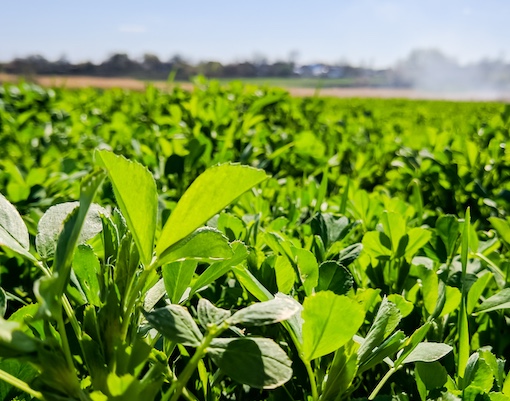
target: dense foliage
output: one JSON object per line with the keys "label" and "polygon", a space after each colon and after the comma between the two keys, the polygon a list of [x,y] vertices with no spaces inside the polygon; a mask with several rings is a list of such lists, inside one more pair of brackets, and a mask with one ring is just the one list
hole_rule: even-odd
{"label": "dense foliage", "polygon": [[507,146],[510,127],[510,107],[502,104],[318,98],[294,99],[282,90],[200,81],[194,91],[163,92],[149,86],[145,92],[45,89],[27,84],[0,87],[0,400],[18,399],[65,400],[232,400],[453,399],[510,400],[510,377],[504,357],[510,355],[509,323],[510,193],[510,156]]}

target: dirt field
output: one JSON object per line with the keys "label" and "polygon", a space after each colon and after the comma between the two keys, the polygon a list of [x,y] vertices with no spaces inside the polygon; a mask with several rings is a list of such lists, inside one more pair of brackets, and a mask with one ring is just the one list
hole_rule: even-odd
{"label": "dirt field", "polygon": [[[491,92],[466,91],[460,92],[437,92],[409,89],[385,88],[327,88],[319,90],[318,94],[325,97],[356,98],[396,98],[419,99],[457,100],[466,101],[473,100],[490,101],[499,101],[510,102],[510,92],[501,93]],[[117,87],[133,90],[142,90],[146,87],[147,82],[131,78],[110,78],[83,76],[39,76],[34,79],[39,84],[46,87],[60,87],[73,88],[94,87],[103,89]],[[317,95],[317,90],[310,88],[286,88],[292,96],[307,97]],[[0,73],[0,83],[7,82],[17,82],[20,78],[15,75],[4,74]],[[167,88],[170,86],[165,82],[158,81],[153,84],[159,88]],[[179,86],[185,89],[191,89],[194,85],[190,83],[178,83]]]}

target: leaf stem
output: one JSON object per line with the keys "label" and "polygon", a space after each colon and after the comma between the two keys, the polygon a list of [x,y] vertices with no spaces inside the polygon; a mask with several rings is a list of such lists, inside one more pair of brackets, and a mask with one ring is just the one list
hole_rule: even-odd
{"label": "leaf stem", "polygon": [[57,321],[58,331],[60,335],[62,343],[62,347],[67,362],[69,366],[70,371],[74,373],[74,364],[70,348],[63,318],[60,311],[59,315],[55,317]]}
{"label": "leaf stem", "polygon": [[42,393],[33,389],[25,382],[13,376],[4,370],[0,369],[0,379],[13,386],[35,398],[42,401],[46,401],[46,399]]}
{"label": "leaf stem", "polygon": [[392,375],[395,373],[398,368],[393,367],[388,370],[388,371],[385,375],[379,382],[368,398],[368,400],[373,400]]}
{"label": "leaf stem", "polygon": [[312,400],[316,401],[320,398],[319,397],[316,380],[315,379],[315,375],[311,365],[310,361],[305,360],[303,359],[304,364],[309,377],[312,394]]}
{"label": "leaf stem", "polygon": [[133,290],[130,292],[123,314],[121,333],[121,339],[123,342],[126,338],[129,327],[131,320],[129,316],[132,312],[138,298],[138,294],[143,288],[146,284],[146,281],[150,273],[157,267],[158,263],[158,259],[154,258],[150,265],[142,271]]}

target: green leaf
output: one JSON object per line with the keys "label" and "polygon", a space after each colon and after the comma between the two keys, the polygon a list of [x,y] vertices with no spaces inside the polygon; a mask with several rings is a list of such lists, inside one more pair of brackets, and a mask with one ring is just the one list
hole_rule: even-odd
{"label": "green leaf", "polygon": [[465,368],[470,352],[470,338],[467,311],[467,288],[466,275],[468,264],[468,256],[470,244],[470,227],[471,223],[470,214],[470,208],[468,207],[465,214],[465,218],[461,240],[462,244],[461,254],[462,274],[462,286],[461,288],[462,296],[458,318],[457,326],[459,335],[458,356],[457,364],[458,366],[458,376],[462,378],[464,375]]}
{"label": "green leaf", "polygon": [[497,232],[499,237],[500,238],[508,245],[510,245],[510,226],[509,222],[500,218],[494,217],[493,217],[488,218],[488,219]]}
{"label": "green leaf", "polygon": [[388,212],[386,211],[382,213],[381,222],[384,228],[384,233],[390,238],[391,242],[391,247],[392,251],[396,254],[399,249],[400,243],[401,238],[406,235],[406,223],[404,219],[401,215],[394,212]]}
{"label": "green leaf", "polygon": [[119,156],[107,151],[102,150],[95,153],[97,163],[107,171],[110,180],[120,209],[125,219],[137,246],[141,257],[142,263],[147,264],[151,261],[156,228],[157,210],[157,193],[156,184],[152,175],[147,169],[138,163],[127,160],[123,156]]}
{"label": "green leaf", "polygon": [[506,288],[487,299],[479,305],[477,309],[477,313],[484,313],[496,310],[506,309],[510,309],[510,288]]}
{"label": "green leaf", "polygon": [[181,198],[164,226],[156,248],[156,252],[158,256],[165,252],[169,247],[186,237],[216,214],[222,210],[245,192],[268,178],[264,171],[245,166],[228,164],[210,167],[194,181]]}
{"label": "green leaf", "polygon": [[101,306],[100,291],[101,287],[100,286],[99,278],[101,274],[101,267],[99,261],[92,248],[88,245],[79,245],[76,250],[73,259],[73,271],[74,271],[82,289],[89,303],[96,306]]}
{"label": "green leaf", "polygon": [[363,245],[360,243],[355,243],[341,250],[338,255],[338,260],[336,260],[344,266],[348,266],[358,258],[361,253],[363,249]]}
{"label": "green leaf", "polygon": [[5,314],[7,307],[7,302],[6,295],[3,289],[0,286],[0,318],[3,318]]}
{"label": "green leaf", "polygon": [[303,328],[303,357],[309,361],[328,354],[336,350],[347,343],[356,333],[363,322],[365,314],[363,307],[358,304],[353,300],[345,296],[337,295],[329,291],[323,291],[306,298],[303,305],[302,317],[304,321]]}
{"label": "green leaf", "polygon": [[241,266],[237,266],[232,269],[235,275],[240,284],[244,286],[250,294],[260,301],[267,301],[273,298],[273,295],[255,278],[247,268]]}
{"label": "green leaf", "polygon": [[32,260],[36,260],[29,252],[29,247],[30,247],[28,230],[20,215],[14,206],[0,193],[0,246],[4,246]]}
{"label": "green leaf", "polygon": [[353,341],[336,351],[328,373],[327,379],[320,397],[321,401],[333,401],[338,399],[350,388],[351,384],[355,377],[357,372],[357,352],[358,344]]}
{"label": "green leaf", "polygon": [[344,295],[353,287],[354,281],[352,274],[346,268],[336,261],[324,261],[319,267],[319,278],[317,287],[317,291],[325,291],[329,290],[338,295]]}
{"label": "green leaf", "polygon": [[421,290],[423,298],[424,305],[427,312],[431,314],[435,311],[439,293],[439,281],[438,276],[434,270],[430,269],[423,265],[417,267],[420,280],[421,280]]}
{"label": "green leaf", "polygon": [[404,347],[398,356],[394,364],[395,368],[397,368],[402,364],[405,359],[421,342],[424,339],[430,328],[432,323],[428,320],[424,325],[415,330],[413,334],[409,337],[407,339]]}
{"label": "green leaf", "polygon": [[371,257],[375,259],[388,259],[392,256],[391,244],[390,240],[384,233],[377,231],[371,231],[365,233],[363,237],[362,242],[363,248],[367,254]]}
{"label": "green leaf", "polygon": [[446,315],[458,309],[461,301],[462,296],[460,290],[455,287],[445,286],[446,294],[446,300],[442,310],[440,314],[441,317]]}
{"label": "green leaf", "polygon": [[233,253],[226,237],[219,231],[210,227],[204,227],[198,229],[192,234],[170,247],[159,256],[158,264],[174,262],[180,260],[188,260],[211,261],[228,259],[232,257]]}
{"label": "green leaf", "polygon": [[405,255],[407,260],[411,261],[412,259],[421,248],[427,244],[431,237],[431,232],[422,228],[416,227],[418,228],[412,228],[407,234],[409,239],[407,245],[405,249]]}
{"label": "green leaf", "polygon": [[231,244],[233,255],[230,259],[213,263],[203,272],[193,284],[191,290],[191,294],[192,294],[214,282],[216,280],[224,275],[234,267],[240,264],[246,260],[248,253],[246,246],[242,242],[236,241]]}
{"label": "green leaf", "polygon": [[373,348],[373,349],[367,357],[365,357],[363,363],[359,362],[358,373],[361,373],[372,368],[382,362],[388,357],[392,356],[401,348],[405,341],[406,337],[402,331],[398,330],[392,334],[385,340],[379,345]]}
{"label": "green leaf", "polygon": [[402,318],[406,317],[407,316],[411,313],[414,308],[414,304],[413,303],[408,301],[402,296],[398,294],[390,294],[387,298],[390,302],[394,303],[400,311]]}
{"label": "green leaf", "polygon": [[459,223],[457,217],[453,215],[445,215],[438,218],[435,229],[437,233],[443,242],[444,243],[447,255],[450,256],[456,251],[456,245],[459,234]]}
{"label": "green leaf", "polygon": [[204,329],[207,329],[209,324],[218,325],[231,316],[231,311],[220,308],[215,307],[210,301],[204,298],[201,298],[198,303],[197,310],[197,316],[200,323]]}
{"label": "green leaf", "polygon": [[16,357],[23,356],[34,353],[38,350],[38,341],[26,334],[21,329],[21,324],[14,321],[7,321],[0,317],[0,357]]}
{"label": "green leaf", "polygon": [[[36,250],[43,259],[48,259],[54,256],[58,239],[61,232],[62,232],[64,223],[75,209],[79,207],[80,202],[66,202],[50,207],[41,218],[38,224],[38,233],[36,237]],[[79,236],[78,243],[81,244],[92,238],[97,234],[102,231],[102,222],[101,215],[107,215],[106,210],[97,204],[92,204],[89,209],[86,215],[82,230]]]}
{"label": "green leaf", "polygon": [[149,323],[165,337],[174,342],[189,346],[198,347],[203,339],[203,336],[192,317],[187,310],[187,309],[179,305],[172,304],[162,308],[156,309],[154,311],[144,314]]}
{"label": "green leaf", "polygon": [[476,363],[476,365],[471,379],[468,387],[476,387],[481,389],[486,393],[490,391],[493,385],[494,381],[494,376],[492,370],[488,364],[483,358],[479,358]]}
{"label": "green leaf", "polygon": [[[467,304],[467,313],[470,314],[472,313],[488,283],[493,276],[492,272],[485,272],[482,276],[478,277],[474,284],[470,288],[468,293]],[[510,303],[510,298],[509,301]]]}
{"label": "green leaf", "polygon": [[[16,359],[4,359],[0,361],[0,369],[6,372],[24,382],[30,384],[35,377],[37,376],[38,372],[30,363]],[[15,395],[21,391],[0,379],[0,400],[20,400],[24,398],[15,398]]]}
{"label": "green leaf", "polygon": [[437,361],[433,362],[416,362],[415,371],[417,373],[424,384],[427,390],[431,390],[438,389],[442,388],[446,383],[448,379],[448,375],[445,368],[438,362]]}
{"label": "green leaf", "polygon": [[288,296],[281,296],[281,294],[276,294],[275,298],[268,301],[253,304],[233,314],[227,321],[231,325],[241,324],[247,326],[259,326],[277,323],[288,319],[298,312],[300,309],[300,304],[292,298]]}
{"label": "green leaf", "polygon": [[276,255],[275,266],[274,265],[275,270],[277,286],[279,291],[286,294],[290,292],[294,286],[296,279],[296,274],[294,269],[291,263],[287,257],[280,255]]}
{"label": "green leaf", "polygon": [[198,262],[194,260],[186,260],[184,261],[174,262],[163,266],[162,271],[163,278],[166,291],[171,302],[175,304],[179,304],[186,290],[190,284],[196,269]]}
{"label": "green leaf", "polygon": [[273,389],[287,382],[292,376],[291,361],[285,353],[273,340],[265,338],[245,337],[240,338],[222,338],[214,339],[208,349],[208,354],[216,365],[226,374],[234,380],[255,388]]}
{"label": "green leaf", "polygon": [[405,364],[415,362],[432,362],[436,361],[440,359],[452,351],[452,347],[444,343],[424,342],[420,343],[403,359],[402,364]]}
{"label": "green leaf", "polygon": [[[59,300],[62,295],[69,280],[71,268],[74,252],[80,239],[82,229],[85,224],[93,198],[104,177],[103,173],[97,172],[89,175],[83,179],[80,189],[80,202],[79,207],[73,210],[64,222],[64,226],[58,238],[55,254],[54,263],[52,268],[54,273],[58,278],[54,283],[56,287],[51,290]],[[98,222],[100,228],[103,228],[100,218]],[[53,309],[52,313],[57,311]]]}
{"label": "green leaf", "polygon": [[291,247],[295,263],[296,263],[305,292],[307,296],[312,294],[314,289],[318,283],[319,273],[319,269],[317,261],[313,253],[305,249],[293,247]]}
{"label": "green leaf", "polygon": [[358,351],[358,359],[361,364],[367,361],[371,356],[373,350],[383,342],[397,327],[401,319],[401,314],[397,306],[384,297],[379,308],[374,321],[370,329]]}

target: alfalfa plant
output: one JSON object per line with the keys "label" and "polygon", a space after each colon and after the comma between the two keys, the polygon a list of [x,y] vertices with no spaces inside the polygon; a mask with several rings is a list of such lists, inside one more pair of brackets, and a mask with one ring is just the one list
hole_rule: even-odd
{"label": "alfalfa plant", "polygon": [[[30,246],[28,230],[15,207],[0,194],[0,245],[22,256],[39,268],[42,274],[34,283],[33,289],[37,302],[24,306],[4,320],[6,294],[0,290],[0,358],[1,400],[21,392],[40,400],[125,400],[178,399],[182,394],[189,399],[196,399],[185,386],[206,353],[220,370],[241,383],[260,388],[274,388],[289,380],[292,374],[291,362],[279,345],[269,339],[245,335],[236,325],[263,325],[286,320],[300,309],[289,297],[279,296],[268,302],[255,304],[235,313],[217,308],[204,299],[198,303],[198,316],[202,331],[187,310],[178,304],[232,268],[243,263],[249,252],[242,242],[231,243],[216,229],[201,226],[242,194],[268,177],[263,171],[245,166],[228,164],[211,167],[198,177],[179,200],[160,232],[157,228],[158,203],[156,185],[152,174],[141,165],[106,151],[97,151],[95,157],[97,169],[82,180],[79,202],[59,204],[50,208],[40,220],[35,253]],[[94,196],[106,177],[111,183],[118,207],[110,212],[93,203]],[[182,351],[186,360],[186,346],[196,349],[182,370],[172,366],[171,354]],[[198,262],[210,265],[192,284]],[[219,338],[228,328],[233,335]]]}

